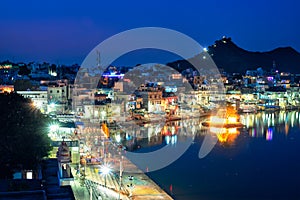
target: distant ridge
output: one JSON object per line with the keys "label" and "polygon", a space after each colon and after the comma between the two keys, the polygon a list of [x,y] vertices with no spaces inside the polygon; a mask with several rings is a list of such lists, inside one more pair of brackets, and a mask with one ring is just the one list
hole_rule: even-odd
{"label": "distant ridge", "polygon": [[[215,41],[215,43],[207,48],[207,52],[211,57],[219,69],[222,69],[226,72],[233,73],[235,72],[244,74],[247,70],[253,70],[261,67],[265,70],[271,70],[275,62],[276,69],[282,72],[300,73],[300,53],[291,47],[280,47],[275,49],[271,51],[263,52],[254,52],[245,50],[239,47],[232,41],[230,37],[223,37],[222,39]],[[166,65],[176,68],[180,71],[192,67],[187,61],[179,60],[174,62],[169,63]],[[190,59],[201,59],[204,55],[200,54]]]}

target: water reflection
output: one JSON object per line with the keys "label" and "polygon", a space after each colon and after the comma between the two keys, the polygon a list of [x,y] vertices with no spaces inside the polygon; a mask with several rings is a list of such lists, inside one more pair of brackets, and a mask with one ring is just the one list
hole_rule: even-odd
{"label": "water reflection", "polygon": [[295,127],[295,126],[300,127],[300,124],[299,111],[293,111],[287,112],[281,111],[279,112],[269,113],[261,112],[263,113],[252,114],[242,115],[241,118],[241,122],[245,125],[248,130],[251,137],[265,137],[266,140],[272,140],[273,138],[273,134],[274,132],[281,133],[285,133],[286,135],[289,133],[289,129]]}
{"label": "water reflection", "polygon": [[236,139],[240,132],[238,129],[239,128],[222,128],[210,127],[209,130],[210,133],[208,134],[215,134],[217,137],[219,142],[222,143],[230,145],[233,145]]}
{"label": "water reflection", "polygon": [[[179,132],[177,136],[178,142],[185,138],[180,135],[186,129],[187,137],[194,137],[195,143],[183,154],[181,158],[169,166],[156,172],[151,173],[150,177],[161,185],[166,189],[171,183],[178,190],[174,192],[175,199],[299,199],[300,162],[299,151],[300,145],[299,134],[300,126],[299,111],[292,111],[288,112],[278,112],[270,113],[244,114],[240,116],[240,120],[246,126],[238,129],[218,129],[201,126],[201,122],[207,119],[184,121],[179,123]],[[200,159],[197,155],[204,143],[204,137],[208,134],[212,134],[218,142],[204,159]]]}
{"label": "water reflection", "polygon": [[181,141],[185,141],[189,137],[195,138],[195,136],[204,136],[207,134],[211,134],[218,139],[219,144],[226,144],[226,146],[230,146],[235,145],[236,139],[243,133],[255,138],[259,137],[269,141],[273,139],[274,132],[288,134],[290,129],[295,126],[300,127],[300,115],[299,111],[293,111],[287,112],[282,111],[273,113],[263,112],[253,114],[244,114],[240,115],[240,122],[245,126],[242,128],[231,128],[209,127],[203,127],[202,122],[206,121],[209,117],[197,119],[193,119],[181,121],[174,121],[163,124],[148,124],[140,128],[132,128],[128,127],[126,128],[127,132],[123,134],[123,139],[122,143],[128,147],[128,150],[132,151],[139,148],[144,148],[153,146],[174,145]]}

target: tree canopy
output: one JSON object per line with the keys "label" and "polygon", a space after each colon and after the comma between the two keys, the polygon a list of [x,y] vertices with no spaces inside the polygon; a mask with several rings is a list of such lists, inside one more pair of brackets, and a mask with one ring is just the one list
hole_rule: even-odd
{"label": "tree canopy", "polygon": [[22,91],[33,90],[35,89],[33,84],[32,84],[30,80],[16,80],[14,83],[14,91]]}
{"label": "tree canopy", "polygon": [[9,94],[5,93],[0,95],[0,119],[2,120],[0,128],[0,178],[11,178],[14,169],[35,169],[43,157],[47,156],[51,149],[50,140],[47,134],[48,119],[37,109],[33,105],[32,101],[21,96],[19,94],[13,93]]}
{"label": "tree canopy", "polygon": [[29,75],[31,72],[27,67],[26,65],[23,65],[19,67],[19,71],[18,74],[21,75]]}

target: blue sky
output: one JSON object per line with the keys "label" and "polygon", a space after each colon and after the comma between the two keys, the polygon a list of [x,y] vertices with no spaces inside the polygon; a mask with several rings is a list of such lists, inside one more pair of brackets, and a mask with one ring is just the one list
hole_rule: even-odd
{"label": "blue sky", "polygon": [[300,1],[294,0],[281,1],[277,0],[260,0],[244,1],[232,0],[224,1],[210,0],[204,1],[200,0],[190,1],[160,1],[156,0],[148,1],[107,1],[75,1],[54,1],[46,1],[30,0],[26,1],[8,0],[1,0],[0,5],[0,60],[26,61],[45,61],[62,64],[81,63],[87,54],[98,44],[109,37],[122,31],[134,28],[150,26],[161,27],[177,30],[193,38],[203,46],[212,45],[215,40],[219,39],[224,35],[231,37],[236,44],[245,49],[253,51],[268,51],[280,46],[291,46],[300,52]]}

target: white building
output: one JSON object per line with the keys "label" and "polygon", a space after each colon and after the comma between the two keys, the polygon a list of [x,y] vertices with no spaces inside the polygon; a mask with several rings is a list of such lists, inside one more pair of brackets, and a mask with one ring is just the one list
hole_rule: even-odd
{"label": "white building", "polygon": [[17,93],[23,96],[23,97],[31,99],[36,107],[41,110],[42,114],[43,113],[47,112],[47,106],[48,102],[47,95],[47,91],[17,91]]}
{"label": "white building", "polygon": [[48,103],[48,112],[63,113],[65,113],[68,109],[68,89],[69,89],[66,83],[56,83],[55,85],[51,85],[49,84],[47,89]]}

